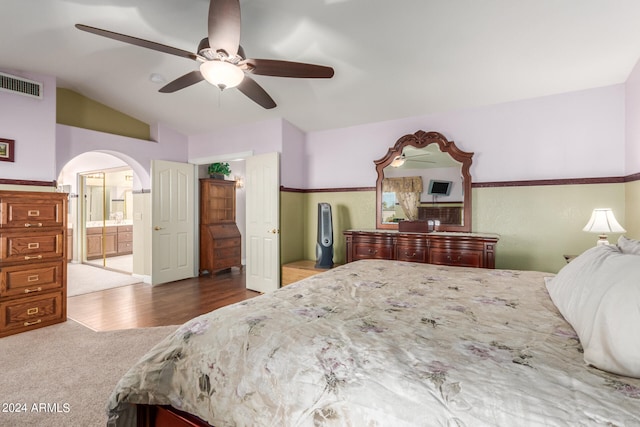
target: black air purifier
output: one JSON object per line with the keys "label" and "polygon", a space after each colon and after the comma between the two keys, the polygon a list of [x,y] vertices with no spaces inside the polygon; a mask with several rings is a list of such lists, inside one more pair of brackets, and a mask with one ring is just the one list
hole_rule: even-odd
{"label": "black air purifier", "polygon": [[328,269],[332,268],[333,264],[333,239],[332,220],[331,205],[328,203],[318,203],[318,217],[316,253],[317,257],[315,268]]}

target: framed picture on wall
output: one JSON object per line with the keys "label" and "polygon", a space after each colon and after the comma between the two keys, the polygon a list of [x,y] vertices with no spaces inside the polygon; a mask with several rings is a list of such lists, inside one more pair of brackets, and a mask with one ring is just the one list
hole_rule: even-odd
{"label": "framed picture on wall", "polygon": [[14,162],[15,158],[14,154],[15,146],[15,141],[8,139],[0,138],[0,161]]}

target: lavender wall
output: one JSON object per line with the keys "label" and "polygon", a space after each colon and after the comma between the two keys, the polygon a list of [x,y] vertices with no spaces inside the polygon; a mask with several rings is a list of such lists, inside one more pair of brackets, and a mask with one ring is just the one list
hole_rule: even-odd
{"label": "lavender wall", "polygon": [[187,162],[187,144],[186,137],[172,130],[161,125],[152,128],[152,134],[158,138],[158,142],[142,140],[63,125],[56,125],[57,153],[57,172],[61,171],[65,164],[75,157],[86,152],[96,151],[111,154],[123,160],[131,166],[135,174],[134,191],[150,188],[149,176],[151,160],[164,160],[180,162]]}
{"label": "lavender wall", "polygon": [[0,162],[0,178],[52,181],[57,179],[56,166],[55,136],[56,114],[56,79],[52,77],[8,70],[1,70],[8,74],[43,83],[43,99],[37,99],[0,91],[0,138],[15,140],[15,162]]}
{"label": "lavender wall", "polygon": [[[627,175],[640,173],[640,61],[638,61],[626,83],[626,169]],[[640,207],[640,181],[625,183],[626,221],[624,225],[627,230],[626,236],[640,238]]]}
{"label": "lavender wall", "polygon": [[192,158],[249,151],[257,154],[278,151],[282,153],[283,171],[282,186],[309,188],[373,187],[376,178],[373,161],[382,157],[400,136],[420,129],[440,131],[464,150],[475,152],[472,174],[475,182],[614,176],[640,172],[640,121],[632,119],[640,116],[640,66],[637,65],[626,84],[588,90],[461,111],[436,114],[305,134],[281,118],[247,125],[222,129],[217,132],[186,137],[159,124],[151,129],[158,143],[144,141],[55,124],[55,78],[25,73],[7,72],[44,83],[44,99],[40,100],[0,92],[0,137],[16,139],[16,163],[0,162],[0,177],[15,179],[54,180],[65,163],[78,154],[94,150],[118,151],[135,160],[147,172],[151,159],[186,161]]}
{"label": "lavender wall", "polygon": [[215,132],[189,136],[189,140],[188,159],[204,158],[213,156],[252,151],[256,154],[262,154],[282,150],[282,119],[274,119],[245,125],[226,128],[222,128]]}
{"label": "lavender wall", "polygon": [[640,173],[640,61],[638,61],[626,83],[626,175]]}
{"label": "lavender wall", "polygon": [[283,120],[283,130],[281,162],[281,185],[293,188],[305,188],[306,184],[307,163],[304,154],[306,134],[295,126]]}
{"label": "lavender wall", "polygon": [[369,187],[375,185],[376,177],[373,161],[384,156],[389,148],[403,135],[422,129],[439,131],[463,150],[475,153],[471,172],[474,182],[620,176],[625,175],[625,85],[616,85],[606,87],[461,111],[436,114],[307,134],[306,158],[308,163],[308,188],[347,187]]}
{"label": "lavender wall", "polygon": [[1,70],[9,74],[43,83],[43,96],[42,100],[0,91],[0,137],[16,140],[15,163],[0,162],[0,178],[22,180],[34,180],[51,181],[56,180],[63,167],[76,156],[86,152],[96,151],[110,153],[130,164],[136,173],[138,189],[149,188],[149,172],[151,159],[171,160],[185,162],[187,158],[187,137],[160,124],[151,128],[158,142],[141,140],[56,124],[56,79],[53,77],[7,70]]}
{"label": "lavender wall", "polygon": [[299,129],[282,119],[273,119],[265,121],[222,129],[213,133],[200,134],[189,137],[189,160],[195,162],[199,162],[205,159],[234,154],[250,152],[254,154],[263,154],[273,152],[281,152],[281,185],[300,188],[304,184],[306,172],[303,153],[306,135]]}

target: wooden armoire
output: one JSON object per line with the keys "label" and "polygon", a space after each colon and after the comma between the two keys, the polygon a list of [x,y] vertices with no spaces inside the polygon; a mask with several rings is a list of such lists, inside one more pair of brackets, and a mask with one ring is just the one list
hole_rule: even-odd
{"label": "wooden armoire", "polygon": [[213,273],[234,267],[242,268],[241,259],[241,236],[236,223],[236,181],[206,178],[200,180],[200,274]]}

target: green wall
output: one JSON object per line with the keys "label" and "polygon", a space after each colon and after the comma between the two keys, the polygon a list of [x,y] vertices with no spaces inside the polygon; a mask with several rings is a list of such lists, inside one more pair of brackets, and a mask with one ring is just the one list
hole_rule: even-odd
{"label": "green wall", "polygon": [[345,253],[345,242],[341,231],[349,229],[375,229],[375,191],[322,192],[308,193],[282,191],[281,196],[281,264],[303,259],[316,260],[317,220],[317,205],[321,202],[331,203],[334,235],[334,263],[344,263],[346,258]]}
{"label": "green wall", "polygon": [[299,192],[291,192],[281,191],[280,194],[280,227],[281,233],[280,237],[281,257],[281,265],[298,260],[305,259],[304,247],[305,239],[305,228],[306,194]]}
{"label": "green wall", "polygon": [[76,127],[145,140],[150,140],[150,125],[124,114],[105,105],[97,102],[69,89],[57,88],[57,92],[56,119],[57,123]]}
{"label": "green wall", "polygon": [[[499,233],[500,237],[496,257],[496,268],[546,271],[556,273],[565,263],[564,254],[578,254],[596,244],[597,235],[581,231],[594,208],[611,207],[619,221],[627,230],[628,237],[640,238],[640,222],[637,214],[628,221],[624,212],[640,212],[640,181],[623,184],[597,184],[475,188],[472,193],[473,211],[473,232]],[[342,232],[348,229],[375,229],[375,191],[354,192],[320,192],[298,193],[282,192],[282,263],[303,259],[315,259],[315,248],[317,232],[317,202],[327,202],[332,205],[334,236],[334,263],[345,263],[345,244]],[[608,236],[611,243],[615,243],[620,234]]]}
{"label": "green wall", "polygon": [[625,193],[626,215],[623,225],[627,231],[626,235],[631,238],[640,239],[640,180],[630,182],[625,184]]}
{"label": "green wall", "polygon": [[305,259],[316,259],[317,227],[317,203],[326,202],[331,204],[334,241],[334,263],[345,263],[346,258],[345,241],[342,231],[349,229],[375,229],[375,192],[369,191],[356,191],[352,192],[343,192],[331,193],[327,192],[307,193],[305,221]]}
{"label": "green wall", "polygon": [[[473,231],[494,232],[500,234],[501,238],[497,247],[496,267],[501,268],[557,272],[565,263],[562,254],[576,255],[595,245],[597,235],[581,231],[589,219],[593,208],[606,207],[612,208],[619,222],[625,224],[624,184],[586,184],[574,185],[478,188],[473,190]],[[612,243],[616,242],[619,235],[611,235],[609,239]]]}

